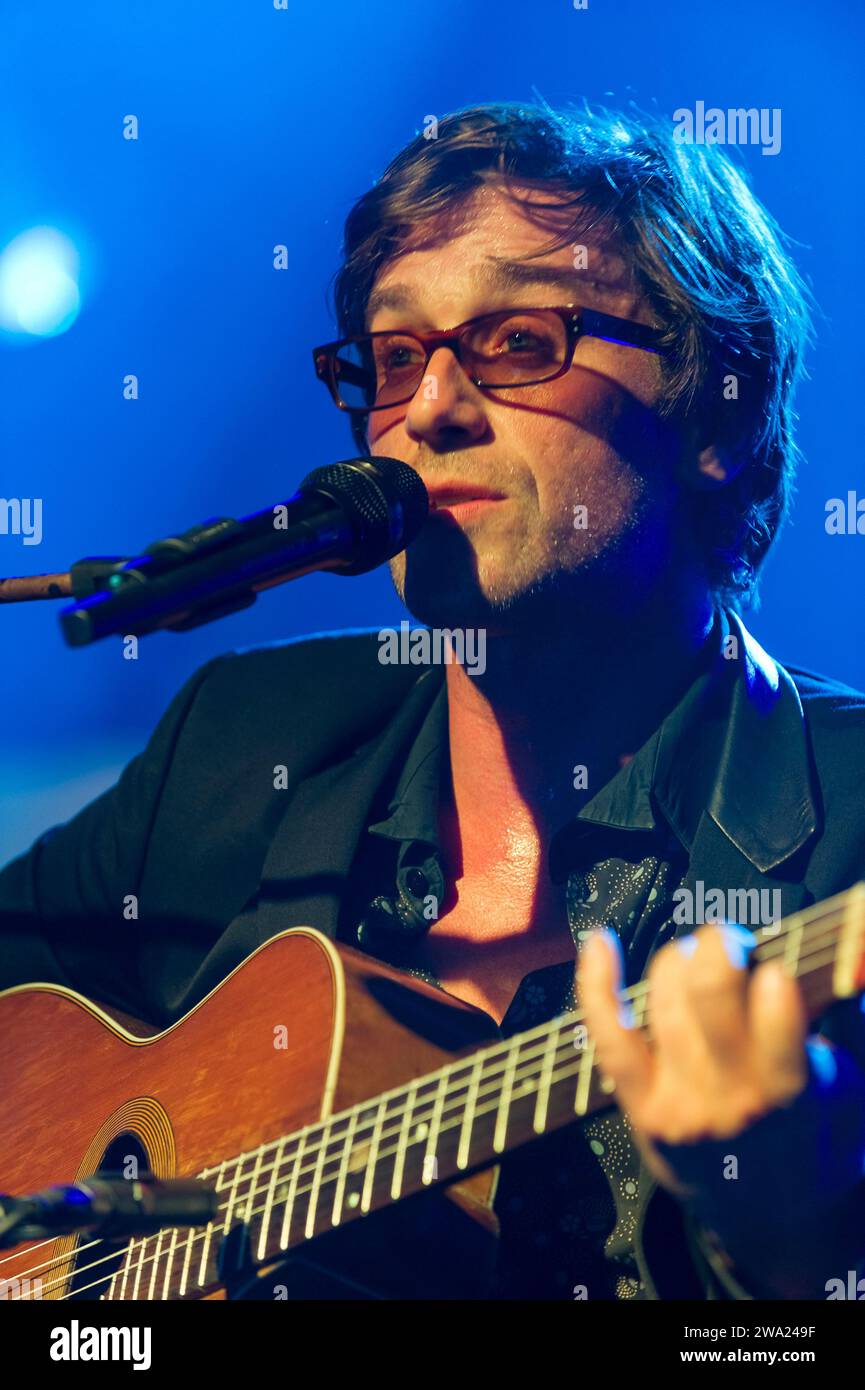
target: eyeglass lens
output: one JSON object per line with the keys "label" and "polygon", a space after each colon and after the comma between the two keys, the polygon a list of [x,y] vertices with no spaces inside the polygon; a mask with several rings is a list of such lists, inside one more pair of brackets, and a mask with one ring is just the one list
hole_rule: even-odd
{"label": "eyeglass lens", "polygon": [[[527,310],[489,314],[461,331],[459,353],[462,367],[477,385],[501,386],[545,379],[555,374],[563,364],[567,350],[567,331],[560,316],[552,312]],[[414,394],[423,380],[428,358],[423,344],[411,334],[397,331],[367,336],[340,348],[334,365],[341,402],[349,408],[365,409],[404,401]]]}

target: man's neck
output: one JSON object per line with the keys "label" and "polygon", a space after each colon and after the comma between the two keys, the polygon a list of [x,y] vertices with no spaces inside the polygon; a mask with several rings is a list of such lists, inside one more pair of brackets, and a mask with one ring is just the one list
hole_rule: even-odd
{"label": "man's neck", "polygon": [[488,635],[484,675],[472,675],[460,664],[446,667],[453,804],[465,852],[478,837],[505,850],[510,837],[534,834],[543,842],[580,810],[642,745],[691,685],[704,652],[714,613],[708,601],[679,609],[647,607],[628,621],[554,625],[555,639],[545,632]]}

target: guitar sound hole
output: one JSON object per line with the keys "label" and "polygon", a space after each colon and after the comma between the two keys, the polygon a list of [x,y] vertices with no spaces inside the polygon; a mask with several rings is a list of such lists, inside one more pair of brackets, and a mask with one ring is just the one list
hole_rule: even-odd
{"label": "guitar sound hole", "polygon": [[[65,1297],[73,1301],[98,1300],[109,1288],[111,1278],[120,1267],[129,1242],[127,1237],[110,1240],[85,1234],[77,1238],[73,1271]],[[96,1173],[105,1177],[142,1178],[150,1174],[149,1159],[147,1153],[139,1138],[131,1132],[123,1132],[114,1139],[104,1153]]]}

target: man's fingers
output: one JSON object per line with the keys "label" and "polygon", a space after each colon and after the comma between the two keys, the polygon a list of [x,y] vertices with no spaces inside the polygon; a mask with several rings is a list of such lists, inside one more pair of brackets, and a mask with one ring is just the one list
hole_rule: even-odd
{"label": "man's fingers", "polygon": [[756,939],[748,930],[726,925],[718,927],[702,927],[660,952],[650,973],[651,991],[649,1005],[653,1036],[668,1049],[669,1062],[686,1077],[710,1063],[721,1072],[742,1072],[750,1066],[751,1039],[748,1035],[748,960]]}
{"label": "man's fingers", "polygon": [[791,1100],[806,1084],[808,1071],[805,1041],[808,1030],[808,1020],[804,1003],[795,980],[787,976],[780,964],[774,960],[758,966],[753,973],[749,997],[749,1026],[752,1040],[754,1063],[759,1072],[768,1101],[773,1105],[783,1104]]}
{"label": "man's fingers", "polygon": [[646,1095],[651,1081],[652,1057],[647,1043],[633,1023],[629,1006],[620,997],[624,971],[618,939],[610,931],[593,931],[583,944],[578,963],[577,986],[578,997],[595,1051],[595,1058],[602,1073],[615,1083],[618,1101],[636,1117],[641,1097]]}

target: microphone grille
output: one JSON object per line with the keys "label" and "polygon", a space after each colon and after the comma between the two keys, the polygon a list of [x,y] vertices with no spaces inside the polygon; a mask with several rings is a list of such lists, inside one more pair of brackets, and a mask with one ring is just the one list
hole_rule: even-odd
{"label": "microphone grille", "polygon": [[402,461],[383,456],[373,456],[342,461],[313,470],[300,484],[301,491],[315,490],[328,496],[342,507],[352,526],[354,542],[351,562],[340,566],[335,572],[346,575],[362,574],[398,553],[416,536],[426,519],[429,505],[426,489],[418,473]]}

